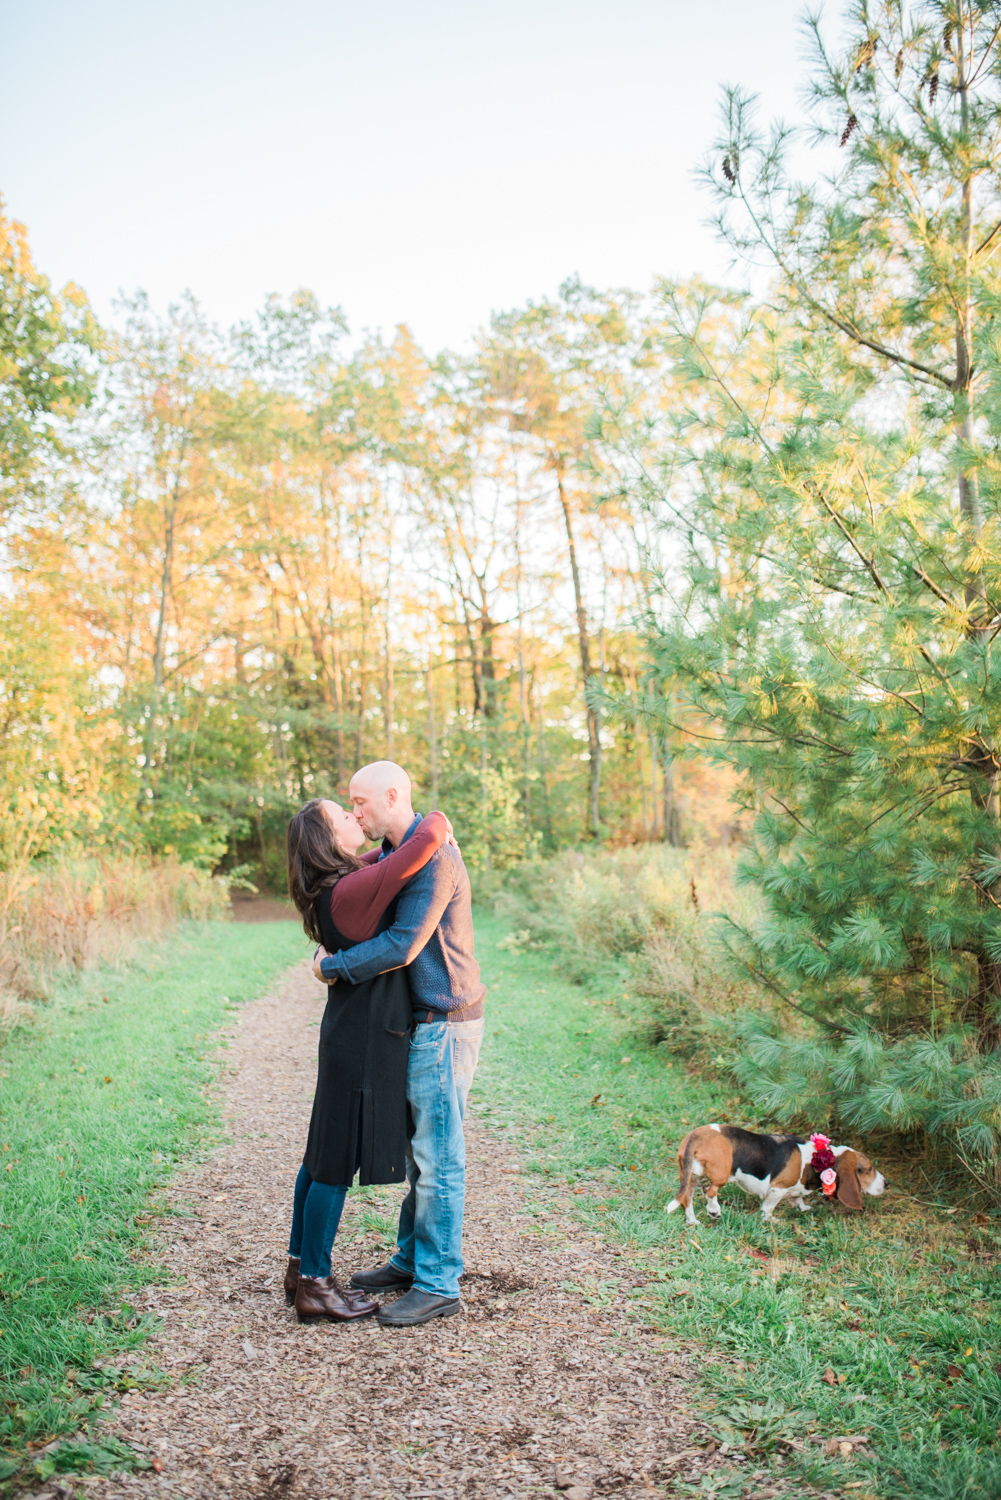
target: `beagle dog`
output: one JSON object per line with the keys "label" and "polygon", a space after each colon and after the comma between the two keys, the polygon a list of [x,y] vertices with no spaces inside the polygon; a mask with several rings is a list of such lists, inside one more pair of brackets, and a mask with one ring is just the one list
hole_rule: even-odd
{"label": "beagle dog", "polygon": [[680,1185],[676,1196],[667,1206],[667,1213],[683,1206],[688,1224],[698,1223],[692,1204],[693,1178],[707,1178],[707,1214],[714,1220],[722,1214],[717,1191],[729,1182],[737,1182],[745,1192],[761,1198],[761,1216],[767,1221],[782,1198],[792,1198],[801,1211],[808,1211],[807,1196],[821,1186],[828,1195],[836,1196],[846,1209],[862,1210],[862,1194],[880,1196],[886,1190],[886,1180],[865,1155],[845,1146],[831,1146],[821,1137],[836,1168],[824,1172],[825,1183],[813,1162],[817,1148],[814,1139],[781,1134],[757,1134],[735,1126],[712,1124],[695,1128],[682,1141],[678,1154]]}

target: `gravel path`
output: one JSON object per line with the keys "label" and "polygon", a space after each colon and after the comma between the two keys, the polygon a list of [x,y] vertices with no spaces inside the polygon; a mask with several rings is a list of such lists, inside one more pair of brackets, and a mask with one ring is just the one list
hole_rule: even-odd
{"label": "gravel path", "polygon": [[[696,1481],[712,1460],[692,1447],[702,1439],[685,1405],[688,1357],[617,1306],[617,1292],[641,1283],[621,1253],[572,1221],[566,1188],[519,1172],[517,1156],[476,1122],[476,1083],[466,1127],[469,1157],[463,1316],[406,1331],[383,1331],[377,1324],[298,1326],[281,1293],[291,1188],[303,1148],[314,1082],[317,1028],[325,997],[306,966],[295,968],[275,992],[246,1007],[234,1029],[222,1084],[232,1144],[174,1183],[169,1197],[184,1216],[162,1221],[162,1257],[183,1285],[150,1288],[138,1302],[166,1320],[150,1355],[175,1377],[171,1387],[126,1395],[111,1429],[156,1459],[157,1469],[87,1484],[101,1500],[169,1496],[287,1497],[291,1500],[381,1500],[385,1497],[523,1497],[562,1493],[567,1500],[664,1494],[672,1478]],[[333,1257],[338,1276],[382,1260],[401,1194],[397,1188],[351,1193]],[[583,1301],[573,1284],[601,1288],[594,1301]]]}

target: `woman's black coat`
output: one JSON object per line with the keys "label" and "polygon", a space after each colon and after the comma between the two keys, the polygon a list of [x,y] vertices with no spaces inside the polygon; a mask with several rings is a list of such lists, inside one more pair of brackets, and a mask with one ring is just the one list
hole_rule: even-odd
{"label": "woman's black coat", "polygon": [[[320,1029],[318,1075],[304,1163],[312,1179],[329,1184],[351,1184],[357,1167],[362,1185],[404,1181],[407,1134],[406,1078],[412,1020],[411,1000],[406,970],[400,968],[355,985],[339,981],[328,988],[328,998]],[[338,932],[329,913],[329,892],[319,898],[318,922],[325,946],[330,953],[355,946]],[[378,932],[390,926],[395,914],[395,901],[383,916]]]}

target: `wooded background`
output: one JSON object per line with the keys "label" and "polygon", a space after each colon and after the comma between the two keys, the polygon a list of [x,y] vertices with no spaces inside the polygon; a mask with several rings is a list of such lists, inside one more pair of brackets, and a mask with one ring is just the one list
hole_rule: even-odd
{"label": "wooded background", "polygon": [[32,265],[22,228],[3,222],[3,274],[20,385],[8,410],[4,535],[9,592],[2,605],[4,780],[5,846],[34,855],[69,841],[134,844],[206,866],[252,866],[255,878],[281,885],[284,829],[291,811],[310,795],[344,796],[354,767],[383,755],[404,762],[418,783],[421,806],[447,805],[474,867],[505,868],[522,857],[587,838],[682,840],[682,818],[673,777],[677,735],[633,717],[611,728],[585,699],[585,683],[618,687],[636,699],[650,691],[639,631],[652,604],[647,517],[605,486],[588,459],[587,423],[604,393],[616,388],[646,334],[639,299],[566,284],[558,298],[496,319],[471,356],[425,355],[406,331],[350,349],[344,318],[306,293],[268,303],[253,321],[225,333],[208,325],[191,297],[158,317],[141,296],[124,308],[120,332],[98,329],[77,293],[55,297]]}
{"label": "wooded background", "polygon": [[[102,331],[72,287],[57,296],[31,262],[24,230],[4,221],[0,246],[0,471],[4,588],[0,603],[0,828],[7,883],[56,850],[124,849],[280,883],[284,822],[305,797],[343,794],[356,764],[389,755],[414,771],[421,805],[443,804],[481,876],[578,844],[740,844],[739,874],[758,902],[725,904],[714,932],[746,1000],[730,1069],[770,1117],[945,1132],[996,1191],[1001,1102],[1001,354],[997,331],[1001,297],[1001,6],[993,0],[900,4],[852,5],[836,51],[813,22],[806,126],[761,125],[754,100],[731,89],[702,176],[748,289],[660,283],[644,294],[565,284],[557,296],[495,317],[467,355],[422,352],[408,333],[352,343],[342,314],[302,292],[227,332],[209,326],[190,297],[160,316],[139,295]],[[679,920],[674,895],[646,906],[641,879],[629,886],[623,953]],[[688,1015],[703,1024],[714,1000],[688,979],[675,986]],[[576,873],[565,890],[574,945],[587,945]]]}

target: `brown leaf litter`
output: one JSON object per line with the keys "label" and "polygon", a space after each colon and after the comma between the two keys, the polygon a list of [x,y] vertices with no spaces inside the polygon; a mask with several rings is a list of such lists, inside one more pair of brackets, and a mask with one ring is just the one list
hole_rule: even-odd
{"label": "brown leaf litter", "polygon": [[[463,1316],[404,1331],[382,1330],[373,1319],[357,1325],[298,1326],[281,1290],[292,1187],[304,1145],[314,1081],[318,1021],[325,997],[306,966],[300,966],[272,993],[243,1009],[234,1028],[221,1084],[231,1141],[207,1162],[174,1179],[167,1198],[174,1214],[158,1221],[162,1259],[178,1284],[149,1287],[137,1304],[165,1320],[148,1353],[173,1379],[163,1387],[126,1394],[109,1428],[158,1464],[149,1470],[85,1481],[87,1495],[109,1500],[224,1496],[265,1500],[478,1500],[560,1494],[567,1500],[662,1495],[675,1479],[695,1483],[716,1461],[685,1401],[692,1356],[639,1322],[627,1299],[636,1276],[623,1251],[575,1222],[565,1186],[521,1173],[515,1152],[476,1122],[474,1085],[467,1125],[468,1169]],[[334,1251],[335,1273],[346,1280],[352,1269],[383,1260],[402,1190],[385,1188],[351,1192]],[[576,1287],[598,1285],[602,1294],[587,1302]],[[39,1493],[59,1494],[56,1478]]]}

